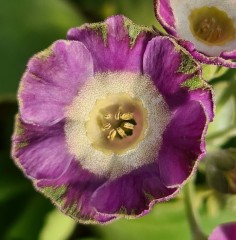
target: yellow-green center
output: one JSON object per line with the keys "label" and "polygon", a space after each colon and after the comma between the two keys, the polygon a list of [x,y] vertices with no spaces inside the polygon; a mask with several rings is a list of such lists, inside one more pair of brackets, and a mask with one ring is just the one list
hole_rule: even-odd
{"label": "yellow-green center", "polygon": [[224,45],[235,38],[236,28],[235,30],[233,19],[229,17],[227,13],[215,7],[204,6],[204,7],[199,8],[192,10],[191,14],[189,15],[190,29],[194,37],[198,40],[210,46],[220,46]]}
{"label": "yellow-green center", "polygon": [[87,136],[90,140],[94,148],[103,152],[106,154],[113,154],[111,153],[121,154],[125,152],[130,149],[134,148],[138,142],[139,142],[144,138],[144,134],[147,127],[147,112],[140,100],[136,98],[132,98],[129,94],[125,93],[120,93],[118,94],[109,94],[103,99],[97,100],[92,110],[89,115],[89,118],[85,125],[87,134]]}

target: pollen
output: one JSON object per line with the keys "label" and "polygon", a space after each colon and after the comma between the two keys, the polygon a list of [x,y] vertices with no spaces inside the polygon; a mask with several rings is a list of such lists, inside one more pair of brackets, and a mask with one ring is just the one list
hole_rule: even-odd
{"label": "pollen", "polygon": [[198,41],[203,42],[207,45],[212,46],[220,46],[224,45],[230,41],[235,39],[235,35],[236,31],[234,25],[233,19],[228,16],[227,13],[215,7],[209,7],[206,6],[192,10],[191,14],[189,15],[190,29],[193,35]]}
{"label": "pollen", "polygon": [[134,130],[135,125],[131,123],[127,122],[125,122],[123,126],[124,128]]}
{"label": "pollen", "polygon": [[107,137],[109,140],[113,141],[117,133],[118,132],[114,129],[112,129],[109,133]]}
{"label": "pollen", "polygon": [[94,107],[90,113],[89,118],[85,125],[87,131],[87,135],[91,142],[94,148],[108,154],[108,153],[112,153],[121,154],[136,146],[144,137],[148,119],[147,112],[141,100],[132,97],[128,94],[123,92],[115,94],[108,94],[101,99],[97,100]]}
{"label": "pollen", "polygon": [[111,124],[110,123],[106,123],[105,125],[104,123],[102,130],[105,130],[103,131],[110,129],[111,128]]}
{"label": "pollen", "polygon": [[109,119],[113,116],[110,114],[105,114],[104,117],[105,119]]}
{"label": "pollen", "polygon": [[125,113],[121,115],[121,119],[125,120],[129,120],[133,119],[134,116],[133,113]]}
{"label": "pollen", "polygon": [[125,132],[122,128],[119,127],[118,126],[117,131],[121,138],[123,138],[127,137],[126,133]]}
{"label": "pollen", "polygon": [[[127,113],[121,113],[122,109],[122,107],[119,107],[117,112],[115,112],[114,116],[112,113],[106,114],[103,118],[107,120],[106,121],[110,120],[110,122],[103,123],[102,126],[102,130],[105,131],[110,129],[115,126],[116,130],[112,129],[108,134],[107,139],[113,141],[116,136],[119,138],[123,138],[127,137],[127,134],[132,135],[133,132],[130,132],[130,130],[134,130],[136,123],[134,118],[134,114],[129,112]],[[113,135],[114,131],[116,133]],[[109,116],[109,118],[106,117]],[[116,134],[117,132],[118,134],[118,135]],[[102,118],[101,119],[102,122]]]}

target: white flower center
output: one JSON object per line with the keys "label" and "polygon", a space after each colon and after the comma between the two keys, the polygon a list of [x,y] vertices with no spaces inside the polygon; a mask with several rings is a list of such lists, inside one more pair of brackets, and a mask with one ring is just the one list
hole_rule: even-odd
{"label": "white flower center", "polygon": [[65,132],[67,145],[69,150],[80,163],[82,167],[98,175],[114,178],[118,177],[142,166],[156,161],[162,141],[162,136],[165,129],[170,120],[170,113],[166,103],[148,76],[128,72],[111,73],[97,74],[84,85],[67,110],[66,117]]}
{"label": "white flower center", "polygon": [[230,52],[236,49],[236,43],[235,39],[236,35],[236,11],[235,13],[236,2],[231,0],[224,1],[220,0],[182,0],[181,3],[177,0],[170,0],[170,4],[176,21],[175,20],[176,29],[177,33],[180,38],[193,42],[197,50],[206,54],[210,56],[219,56],[221,52],[226,51]]}
{"label": "white flower center", "polygon": [[89,119],[86,123],[86,127],[87,135],[91,142],[92,146],[106,154],[122,154],[130,149],[134,148],[136,144],[144,138],[144,134],[147,127],[147,112],[140,100],[131,97],[126,93],[119,93],[115,94],[109,94],[104,98],[96,101],[95,105],[89,115]]}
{"label": "white flower center", "polygon": [[214,45],[219,46],[223,45],[232,40],[235,39],[235,31],[234,24],[232,19],[228,17],[227,13],[224,12],[215,7],[205,7],[198,8],[193,10],[192,11],[189,17],[190,27],[193,35],[199,40],[208,45]]}

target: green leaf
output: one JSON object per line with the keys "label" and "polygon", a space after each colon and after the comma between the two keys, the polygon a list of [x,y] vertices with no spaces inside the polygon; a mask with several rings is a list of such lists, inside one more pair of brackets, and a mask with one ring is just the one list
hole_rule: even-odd
{"label": "green leaf", "polygon": [[47,217],[45,224],[41,231],[39,236],[39,240],[46,240],[50,239],[57,240],[64,240],[68,238],[70,236],[74,229],[76,225],[76,222],[70,218],[61,213],[57,210],[54,210],[48,214]]}
{"label": "green leaf", "polygon": [[[46,215],[52,208],[52,206],[48,200],[42,196],[36,193],[29,199],[29,200],[25,202],[24,210],[21,215],[17,216],[19,217],[13,220],[15,220],[13,225],[9,227],[5,239],[8,240],[17,239],[28,240],[37,239],[36,236],[38,236],[40,231],[42,228],[44,224],[45,218],[46,220]],[[17,201],[15,204],[17,205]]]}
{"label": "green leaf", "polygon": [[[118,1],[117,2],[118,7],[119,5],[119,10],[125,15],[137,24],[152,26],[152,25],[156,27],[158,29],[164,31],[163,29],[155,17],[153,4],[153,0],[128,0],[130,1],[124,0],[120,0]],[[116,2],[117,1],[113,0],[114,1]]]}
{"label": "green leaf", "polygon": [[111,224],[100,227],[98,227],[104,237],[102,239],[107,240],[113,239],[120,240],[126,239],[133,240],[156,239],[172,239],[179,240],[190,239],[190,234],[187,221],[185,215],[184,209],[184,205],[182,199],[174,201],[158,204],[149,214],[144,217],[134,220],[119,220]]}
{"label": "green leaf", "polygon": [[210,234],[215,227],[223,223],[232,222],[232,221],[236,221],[236,213],[231,211],[233,210],[228,208],[224,208],[216,212],[216,214],[208,214],[205,211],[201,212],[201,220],[204,231]]}
{"label": "green leaf", "polygon": [[95,0],[97,1],[91,0],[82,1],[78,0],[66,0],[72,3],[76,9],[80,10],[84,16],[91,22],[98,21],[102,21],[109,16],[118,14],[122,14],[131,19],[134,23],[144,25],[150,26],[154,26],[158,29],[164,32],[164,30],[158,22],[155,17],[154,13],[153,0],[132,0],[126,1],[128,0]]}
{"label": "green leaf", "polygon": [[70,27],[77,26],[84,22],[80,16],[78,10],[76,13],[65,1],[51,0],[46,1],[44,0],[38,0],[34,1],[30,0],[20,0],[20,7],[15,0],[9,0],[4,2],[1,4],[0,13],[1,19],[0,23],[1,35],[0,43],[1,57],[1,70],[0,93],[6,95],[15,94],[21,77],[26,67],[26,63],[31,56],[37,52],[42,50],[49,46],[54,41],[58,39],[65,39],[67,31]]}
{"label": "green leaf", "polygon": [[236,73],[234,69],[230,69],[224,76],[220,82],[215,83],[213,87],[215,92],[216,104],[216,113],[214,121],[210,124],[207,135],[207,142],[208,150],[213,150],[217,149],[221,146],[232,137],[236,136],[236,114],[235,116],[236,108]]}
{"label": "green leaf", "polygon": [[215,65],[209,65],[203,64],[202,67],[202,75],[204,80],[209,81],[215,78],[221,77],[224,74],[230,69],[223,67]]}

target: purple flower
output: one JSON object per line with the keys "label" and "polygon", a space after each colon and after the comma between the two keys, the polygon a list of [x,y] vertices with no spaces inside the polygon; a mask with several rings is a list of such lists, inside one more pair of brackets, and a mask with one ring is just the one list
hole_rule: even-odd
{"label": "purple flower", "polygon": [[215,228],[211,234],[209,238],[209,240],[235,240],[236,238],[236,223],[234,222],[230,223],[229,223],[221,225]]}
{"label": "purple flower", "polygon": [[236,67],[236,64],[228,59],[236,59],[236,16],[235,12],[236,4],[236,0],[221,1],[223,0],[197,0],[199,1],[191,0],[182,0],[181,3],[177,0],[154,0],[155,12],[157,18],[167,32],[177,38],[180,45],[186,48],[192,55],[196,59],[203,63],[221,65],[229,67]]}
{"label": "purple flower", "polygon": [[183,48],[178,45],[169,37],[155,36],[151,29],[135,25],[128,19],[122,16],[114,16],[101,23],[85,25],[79,28],[74,28],[69,31],[67,41],[59,40],[46,50],[36,55],[29,61],[27,69],[22,79],[18,96],[20,104],[20,108],[13,137],[13,157],[27,177],[31,179],[37,189],[51,199],[61,211],[82,222],[104,223],[123,216],[136,217],[148,214],[154,203],[168,200],[174,196],[193,172],[198,162],[205,153],[205,145],[204,138],[209,121],[213,119],[213,105],[211,88],[200,78],[200,67]]}

